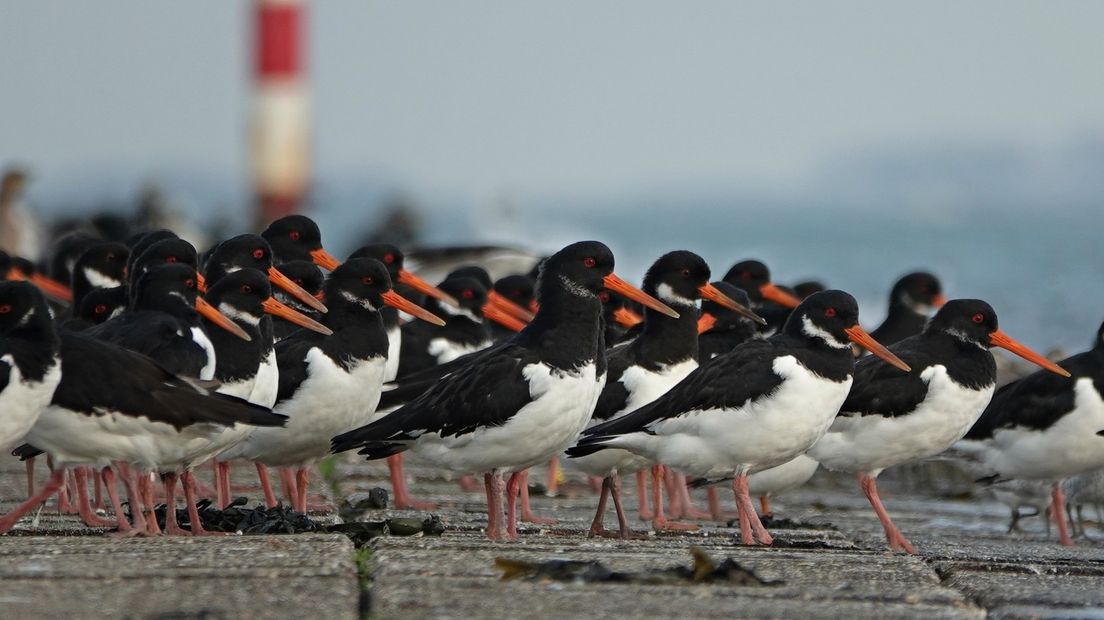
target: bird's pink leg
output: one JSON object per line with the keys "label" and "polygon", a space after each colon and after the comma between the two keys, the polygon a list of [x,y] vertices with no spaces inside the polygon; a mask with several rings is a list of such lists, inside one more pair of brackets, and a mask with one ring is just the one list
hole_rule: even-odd
{"label": "bird's pink leg", "polygon": [[227,534],[222,532],[212,532],[208,531],[203,528],[197,505],[197,487],[194,473],[190,470],[185,470],[182,475],[182,480],[187,506],[187,511],[190,527],[190,531],[193,536],[222,536]]}
{"label": "bird's pink leg", "polygon": [[557,523],[557,519],[541,517],[533,513],[530,503],[530,496],[528,486],[529,470],[527,469],[521,472],[521,477],[519,481],[520,493],[520,515],[523,522],[547,525],[551,525]]}
{"label": "bird's pink leg", "polygon": [[255,464],[259,479],[265,499],[266,506],[270,508],[274,507],[278,504],[271,483],[267,466],[257,461]]}
{"label": "bird's pink leg", "polygon": [[1063,490],[1061,488],[1061,481],[1057,481],[1052,488],[1052,499],[1051,516],[1055,521],[1058,527],[1061,546],[1073,546],[1074,543],[1068,532],[1065,504],[1066,504]]}
{"label": "bird's pink leg", "polygon": [[473,492],[478,490],[479,486],[474,475],[466,474],[458,477],[458,483],[462,490],[466,492]]}
{"label": "bird's pink leg", "polygon": [[117,471],[122,480],[127,493],[127,498],[134,528],[142,535],[150,533],[145,514],[145,510],[142,495],[133,470],[126,462],[116,461],[110,477]]}
{"label": "bird's pink leg", "polygon": [[117,524],[113,521],[105,519],[96,514],[92,507],[88,491],[88,473],[90,468],[83,466],[72,469],[76,479],[77,495],[77,503],[78,513],[86,526],[91,527],[111,527]]}
{"label": "bird's pink leg", "polygon": [[307,494],[309,483],[309,469],[306,467],[299,467],[296,472],[296,487],[297,495],[296,504],[298,512],[307,513]]}
{"label": "bird's pink leg", "polygon": [[153,484],[149,472],[136,472],[141,505],[144,505],[147,514],[145,518],[147,526],[147,533],[152,536],[159,536],[165,533],[161,529],[156,516],[153,492]]}
{"label": "bird's pink leg", "polygon": [[548,469],[547,488],[546,495],[550,497],[556,496],[558,491],[559,477],[560,470],[558,457],[554,456],[550,459]]}
{"label": "bird's pink leg", "polygon": [[697,525],[669,521],[664,514],[663,507],[662,492],[668,468],[660,463],[652,467],[653,489],[653,505],[655,509],[655,516],[653,519],[653,527],[656,531],[671,530],[691,531],[699,529]]}
{"label": "bird's pink leg", "polygon": [[517,525],[516,502],[520,487],[522,472],[514,472],[510,477],[506,486],[506,538],[513,540],[518,538]]}
{"label": "bird's pink leg", "polygon": [[876,486],[875,477],[861,471],[858,475],[860,484],[865,495],[875,511],[884,528],[889,548],[893,551],[902,550],[910,554],[917,554],[916,550],[892,521],[881,502]]}
{"label": "bird's pink leg", "polygon": [[488,510],[488,518],[487,537],[491,540],[497,540],[502,536],[501,529],[501,524],[502,516],[500,475],[496,473],[487,473],[483,475],[487,498]]}
{"label": "bird's pink leg", "polygon": [[763,516],[768,517],[772,516],[772,512],[768,495],[762,495],[759,497],[762,514]]}
{"label": "bird's pink leg", "polygon": [[744,528],[745,520],[750,527],[750,533],[754,539],[754,543],[765,545],[770,545],[774,542],[772,537],[762,524],[751,500],[748,485],[748,474],[739,472],[733,479],[733,486],[737,502],[741,512],[741,535],[745,544],[754,544],[747,541],[748,537]]}
{"label": "bird's pink leg", "polygon": [[288,467],[281,467],[279,469],[283,495],[289,506],[294,510],[298,510],[298,495],[297,486],[295,480],[295,473],[293,469]]}
{"label": "bird's pink leg", "polygon": [[218,505],[220,509],[225,509],[233,499],[231,483],[231,465],[229,461],[216,461],[216,485],[224,499],[222,504]]}
{"label": "bird's pink leg", "polygon": [[680,495],[681,501],[683,508],[683,517],[690,519],[710,519],[711,513],[699,510],[693,503],[687,482],[687,477],[683,474],[675,473],[676,487]]}
{"label": "bird's pink leg", "polygon": [[21,517],[43,503],[60,488],[64,485],[64,468],[56,468],[42,489],[17,506],[9,513],[0,518],[0,534],[4,534],[11,530]]}
{"label": "bird's pink leg", "polygon": [[608,475],[603,481],[596,513],[586,537],[591,538],[598,536],[607,536],[608,532],[604,527],[604,514],[606,507],[607,494],[610,492],[611,480]]}
{"label": "bird's pink leg", "polygon": [[162,475],[162,480],[167,500],[166,503],[166,525],[164,530],[166,535],[189,536],[193,533],[179,526],[176,515],[176,487],[178,479],[178,475],[174,472],[170,472]]}
{"label": "bird's pink leg", "polygon": [[89,467],[88,471],[92,478],[94,490],[93,507],[96,510],[106,510],[105,498],[104,498],[102,482],[101,478],[93,467]]}
{"label": "bird's pink leg", "polygon": [[141,532],[134,528],[127,519],[124,513],[116,484],[116,479],[114,470],[109,466],[104,466],[100,472],[101,477],[112,508],[116,516],[117,534],[121,536],[132,536]]}
{"label": "bird's pink leg", "polygon": [[228,490],[222,483],[220,463],[217,458],[211,458],[212,473],[216,492],[216,507],[221,510],[225,508],[229,500]]}
{"label": "bird's pink leg", "polygon": [[398,509],[433,510],[437,508],[437,504],[416,501],[410,495],[406,482],[403,463],[404,455],[401,453],[390,456],[387,460],[394,497],[394,506]]}
{"label": "bird's pink leg", "polygon": [[610,482],[610,496],[613,502],[619,525],[619,536],[622,540],[635,539],[647,539],[646,535],[632,532],[622,503],[621,492],[621,481],[618,473],[614,472],[609,478]]}

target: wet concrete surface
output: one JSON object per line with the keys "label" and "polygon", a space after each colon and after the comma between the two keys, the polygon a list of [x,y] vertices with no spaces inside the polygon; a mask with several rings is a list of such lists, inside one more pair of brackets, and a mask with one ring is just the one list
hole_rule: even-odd
{"label": "wet concrete surface", "polygon": [[[52,505],[0,540],[0,608],[7,617],[35,618],[94,611],[106,618],[357,617],[367,601],[372,618],[443,617],[665,617],[1002,618],[1104,618],[1104,532],[1092,527],[1073,549],[1060,547],[1039,517],[1023,521],[1024,533],[1006,534],[1007,508],[984,499],[936,499],[934,491],[962,493],[962,484],[934,469],[936,481],[922,471],[886,472],[881,486],[887,508],[921,554],[913,557],[886,552],[881,527],[853,481],[819,472],[812,485],[773,501],[776,515],[801,523],[801,528],[771,530],[778,543],[773,549],[739,546],[735,529],[702,521],[697,532],[656,534],[635,517],[636,500],[631,481],[625,480],[627,503],[636,530],[649,533],[646,540],[623,541],[584,538],[597,499],[581,481],[572,481],[557,498],[534,495],[533,506],[541,516],[556,518],[556,525],[522,524],[520,541],[491,543],[484,538],[484,494],[463,492],[452,478],[409,460],[408,473],[416,499],[434,502],[447,530],[441,537],[379,537],[369,544],[367,600],[362,597],[352,543],[338,535],[242,536],[202,539],[115,539],[84,527],[73,516],[57,516]],[[495,557],[537,562],[553,559],[599,560],[612,570],[636,571],[690,564],[689,546],[699,545],[718,561],[730,557],[774,585],[763,587],[705,584],[584,583],[539,580],[502,581]],[[337,462],[337,489],[313,485],[329,499],[388,486],[386,466],[345,457]],[[7,510],[25,491],[21,465],[11,459],[0,464],[0,508]],[[235,485],[252,498],[259,498],[251,467],[235,467]],[[370,510],[361,519],[424,515],[416,511]],[[722,492],[728,510],[733,510],[730,492]],[[530,482],[544,478],[538,469]],[[615,525],[611,509],[606,525]],[[704,505],[703,491],[694,495]]]}

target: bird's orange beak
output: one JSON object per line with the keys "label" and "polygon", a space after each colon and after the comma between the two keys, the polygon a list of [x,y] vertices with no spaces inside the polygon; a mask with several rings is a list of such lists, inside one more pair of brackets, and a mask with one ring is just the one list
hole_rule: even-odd
{"label": "bird's orange beak", "polygon": [[622,307],[615,310],[613,316],[615,321],[624,327],[631,328],[643,322],[643,317],[631,309]]}
{"label": "bird's orange beak", "polygon": [[699,335],[709,331],[714,327],[717,321],[716,317],[712,313],[705,312],[700,315],[697,325],[697,331]]}
{"label": "bird's orange beak", "polygon": [[491,307],[503,313],[507,314],[524,323],[530,323],[535,316],[526,309],[515,303],[497,292],[492,290],[488,292],[487,302],[483,308],[485,314],[488,307]]}
{"label": "bird's orange beak", "polygon": [[333,271],[342,264],[342,263],[323,248],[319,248],[310,252],[311,259],[318,266],[329,271]]}
{"label": "bird's orange beak", "polygon": [[1007,350],[1049,371],[1064,377],[1071,377],[1070,373],[1064,369],[1010,337],[1002,331],[998,329],[990,335],[990,346],[996,346]]}
{"label": "bird's orange beak", "polygon": [[53,279],[38,273],[33,273],[29,278],[22,270],[12,267],[6,275],[7,279],[16,280],[29,281],[37,287],[47,296],[56,301],[68,304],[73,302],[72,291],[69,287]]}
{"label": "bird's orange beak", "polygon": [[946,303],[947,299],[944,294],[940,293],[935,296],[932,301],[932,305],[936,308],[940,308]]}
{"label": "bird's orange beak", "polygon": [[265,312],[294,324],[327,336],[333,334],[332,330],[313,319],[282,303],[273,297],[270,297],[261,304]]}
{"label": "bird's orange beak", "polygon": [[267,274],[270,281],[274,284],[293,296],[299,301],[321,313],[326,313],[328,310],[322,302],[273,266],[268,269]]}
{"label": "bird's orange beak", "polygon": [[860,326],[857,324],[845,330],[851,341],[863,347],[878,357],[890,364],[906,372],[911,372],[911,367],[876,340]]}
{"label": "bird's orange beak", "polygon": [[779,304],[789,308],[795,308],[800,304],[800,300],[795,296],[789,293],[772,283],[767,282],[760,287],[760,292],[765,299]]}
{"label": "bird's orange beak", "polygon": [[488,319],[514,332],[519,332],[526,327],[526,323],[515,317],[490,304],[486,304],[483,308],[483,316]]}
{"label": "bird's orange beak", "polygon": [[733,300],[711,284],[707,283],[699,288],[701,296],[741,315],[752,320],[761,325],[766,325],[767,323],[764,319],[745,306]]}
{"label": "bird's orange beak", "polygon": [[398,281],[414,289],[423,294],[436,299],[454,307],[459,307],[459,303],[455,298],[433,285],[409,271],[402,269],[399,272]]}
{"label": "bird's orange beak", "polygon": [[439,317],[408,300],[392,290],[388,290],[382,294],[382,298],[385,304],[425,321],[438,326],[444,326],[446,322]]}
{"label": "bird's orange beak", "polygon": [[234,335],[246,341],[251,341],[251,336],[239,326],[219,311],[213,306],[201,297],[197,297],[195,306],[199,314],[217,326]]}
{"label": "bird's orange beak", "polygon": [[208,289],[204,275],[197,270],[196,273],[196,288],[199,293],[206,293]]}
{"label": "bird's orange beak", "polygon": [[627,298],[674,318],[679,318],[679,313],[659,300],[630,284],[615,274],[611,273],[604,277],[604,286],[613,292]]}

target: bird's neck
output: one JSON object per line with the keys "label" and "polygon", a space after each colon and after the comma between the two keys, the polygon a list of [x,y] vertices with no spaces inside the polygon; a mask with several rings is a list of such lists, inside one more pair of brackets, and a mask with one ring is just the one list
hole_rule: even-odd
{"label": "bird's neck", "polygon": [[543,290],[540,299],[540,308],[534,319],[517,337],[519,342],[530,348],[538,350],[543,361],[555,367],[567,370],[575,369],[604,357],[604,340],[600,331],[602,306],[596,294],[579,294],[553,285]]}
{"label": "bird's neck", "polygon": [[677,319],[649,308],[645,310],[645,321],[642,332],[633,342],[632,346],[637,347],[638,357],[649,362],[666,364],[675,363],[689,359],[696,359],[698,354],[697,314],[696,307],[680,305],[674,306],[680,315]]}

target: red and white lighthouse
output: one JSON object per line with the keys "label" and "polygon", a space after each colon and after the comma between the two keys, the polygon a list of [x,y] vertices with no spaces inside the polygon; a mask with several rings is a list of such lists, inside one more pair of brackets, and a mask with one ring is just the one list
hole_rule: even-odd
{"label": "red and white lighthouse", "polygon": [[254,97],[250,133],[250,150],[253,185],[257,202],[257,218],[262,224],[297,210],[302,204],[309,184],[310,166],[310,103],[305,64],[305,0],[255,0],[254,63]]}

